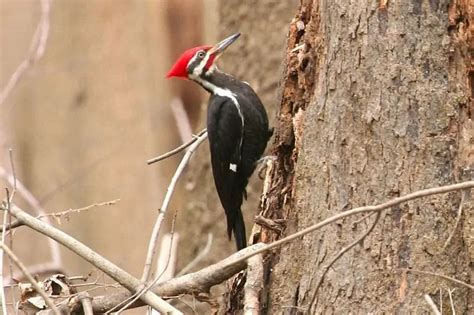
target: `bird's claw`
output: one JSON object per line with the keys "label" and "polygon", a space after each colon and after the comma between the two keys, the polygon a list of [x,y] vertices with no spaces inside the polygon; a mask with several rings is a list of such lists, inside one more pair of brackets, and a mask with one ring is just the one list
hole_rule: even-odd
{"label": "bird's claw", "polygon": [[263,180],[264,178],[263,172],[266,170],[267,166],[269,161],[276,161],[277,157],[278,156],[273,155],[269,155],[263,157],[258,160],[257,160],[256,164],[258,165],[258,171],[257,171],[259,178]]}

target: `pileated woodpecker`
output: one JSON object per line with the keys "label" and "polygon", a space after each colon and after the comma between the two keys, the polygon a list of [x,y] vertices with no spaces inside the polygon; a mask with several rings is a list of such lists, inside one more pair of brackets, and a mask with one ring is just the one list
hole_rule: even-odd
{"label": "pileated woodpecker", "polygon": [[264,152],[267,143],[273,132],[269,130],[267,114],[261,101],[252,88],[245,82],[239,80],[217,69],[215,63],[221,53],[239,37],[241,33],[237,33],[212,46],[200,46],[186,50],[176,62],[167,75],[168,78],[174,77],[189,79],[196,82],[211,94],[209,101],[207,119],[207,129],[210,146],[212,170],[216,188],[227,218],[227,229],[229,240],[233,232],[238,251],[247,245],[244,221],[242,216],[241,207],[244,196],[246,199],[246,187],[249,179],[256,167],[256,163]]}

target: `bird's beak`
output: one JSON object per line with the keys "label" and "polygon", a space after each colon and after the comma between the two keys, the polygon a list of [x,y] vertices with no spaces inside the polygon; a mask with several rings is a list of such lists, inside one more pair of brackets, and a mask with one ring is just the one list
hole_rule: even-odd
{"label": "bird's beak", "polygon": [[222,52],[236,40],[239,39],[237,38],[241,35],[239,32],[228,37],[217,44],[211,48],[208,52],[211,55],[219,56]]}

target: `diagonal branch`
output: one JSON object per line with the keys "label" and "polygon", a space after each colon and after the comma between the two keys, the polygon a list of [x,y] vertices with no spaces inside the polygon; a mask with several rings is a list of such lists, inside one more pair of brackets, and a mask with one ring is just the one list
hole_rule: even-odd
{"label": "diagonal branch", "polygon": [[[37,293],[43,298],[45,302],[49,307],[55,315],[60,315],[59,311],[53,302],[42,288],[33,277],[31,274],[23,264],[18,258],[11,250],[10,248],[6,246],[3,242],[0,242],[0,246],[4,252],[8,255],[12,262],[20,269],[27,279],[32,285]],[[7,301],[2,301],[2,304],[5,305]]]}
{"label": "diagonal branch", "polygon": [[[432,195],[472,188],[474,187],[474,180],[461,183],[422,190],[400,197],[392,199],[382,204],[360,207],[345,212],[328,218],[299,232],[293,234],[275,242],[268,244],[259,243],[248,247],[211,266],[194,273],[179,277],[158,285],[153,288],[153,292],[161,296],[177,296],[181,294],[190,294],[198,292],[207,292],[209,288],[229,278],[246,267],[246,262],[249,258],[283,245],[321,228],[343,218],[353,215],[361,213],[379,212],[400,203]],[[95,312],[104,312],[118,303],[130,297],[130,292],[121,292],[112,295],[95,297],[93,301],[93,307]],[[137,307],[144,304],[138,300],[137,302],[129,307]]]}
{"label": "diagonal branch", "polygon": [[[44,216],[44,220],[47,224],[51,224],[50,218],[46,215],[47,211],[43,208],[41,204],[38,200],[28,189],[23,183],[14,176],[14,174],[9,174],[5,169],[0,166],[0,177],[5,179],[12,187],[15,187],[15,191],[29,204],[32,210],[36,211],[39,216]],[[51,239],[49,238],[47,239],[51,254],[51,265],[56,266],[55,268],[59,269],[62,264],[62,260],[59,245]],[[9,228],[17,227],[23,225],[17,220],[10,224]]]}
{"label": "diagonal branch", "polygon": [[156,250],[156,246],[161,226],[166,212],[170,202],[178,180],[183,172],[192,155],[201,143],[207,139],[207,132],[204,131],[197,139],[196,137],[187,151],[185,155],[181,161],[169,185],[162,205],[159,211],[159,214],[152,232],[147,253],[145,264],[141,280],[144,282],[148,280],[150,274],[153,258]]}
{"label": "diagonal branch", "polygon": [[474,186],[474,181],[466,181],[460,183],[421,190],[399,197],[390,200],[382,204],[359,207],[344,212],[330,217],[318,223],[293,234],[267,245],[263,248],[251,255],[246,255],[241,258],[244,261],[253,256],[283,245],[334,222],[346,217],[361,213],[376,212],[384,210],[404,202],[432,195],[446,193],[454,191],[473,188]]}
{"label": "diagonal branch", "polygon": [[324,270],[315,287],[315,291],[313,295],[312,299],[309,305],[309,310],[313,306],[316,300],[319,289],[327,273],[334,263],[345,253],[362,241],[371,233],[377,224],[381,215],[380,211],[376,213],[376,217],[371,225],[368,230],[367,230],[362,234],[355,240],[347,246],[339,251],[337,255],[328,263]]}
{"label": "diagonal branch", "polygon": [[176,154],[182,151],[191,145],[199,139],[199,137],[203,136],[207,131],[207,129],[204,129],[201,131],[195,136],[192,139],[176,148],[161,155],[157,157],[147,160],[147,164],[149,165],[160,161]]}
{"label": "diagonal branch", "polygon": [[5,87],[0,92],[0,107],[16,85],[26,70],[40,59],[44,54],[49,33],[50,23],[49,14],[50,12],[51,0],[41,0],[41,17],[34,35],[31,42],[28,55],[21,63],[10,77]]}
{"label": "diagonal branch", "polygon": [[[378,212],[403,202],[436,194],[440,194],[460,190],[474,188],[474,180],[461,183],[422,190],[393,199],[381,204],[356,208],[333,216],[292,235],[270,244],[256,244],[246,248],[215,264],[194,273],[185,275],[154,286],[151,291],[147,291],[141,298],[142,299],[130,307],[135,307],[146,304],[155,306],[159,309],[172,310],[179,313],[176,309],[162,300],[156,295],[172,297],[184,294],[190,294],[200,292],[208,292],[213,285],[220,283],[246,267],[249,258],[290,242],[345,217],[361,213]],[[61,243],[100,269],[127,288],[129,291],[94,298],[93,303],[94,312],[104,312],[126,298],[130,297],[131,293],[137,292],[141,287],[141,282],[90,249],[67,234],[32,217],[14,205],[10,211],[19,220],[33,229]]]}
{"label": "diagonal branch", "polygon": [[[68,248],[96,267],[98,268],[132,292],[138,292],[141,288],[141,282],[125,271],[101,256],[85,245],[62,231],[35,218],[25,212],[16,206],[12,206],[10,210],[13,216],[15,216],[20,222],[38,232],[54,240]],[[141,300],[155,309],[163,313],[170,312],[174,314],[182,314],[179,311],[150,291],[148,291],[141,296]]]}

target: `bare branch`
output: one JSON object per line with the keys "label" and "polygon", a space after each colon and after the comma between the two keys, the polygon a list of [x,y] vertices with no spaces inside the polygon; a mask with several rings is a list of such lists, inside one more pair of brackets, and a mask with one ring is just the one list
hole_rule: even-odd
{"label": "bare branch", "polygon": [[246,282],[244,288],[244,314],[249,315],[256,314],[260,314],[260,295],[263,288],[263,257],[261,254],[252,257],[248,260],[247,277]]}
{"label": "bare branch", "polygon": [[191,145],[207,132],[207,129],[203,129],[195,136],[192,139],[176,148],[164,154],[154,158],[148,160],[147,163],[149,165],[167,158],[176,154],[182,151]]}
{"label": "bare branch", "polygon": [[452,294],[453,293],[455,289],[450,290],[449,288],[448,290],[448,294],[450,301],[451,308],[452,314],[452,315],[456,315],[455,306],[454,308],[454,303],[453,299]]}
{"label": "bare branch", "polygon": [[161,279],[161,281],[166,281],[174,277],[177,257],[177,246],[179,239],[179,235],[180,234],[176,233],[171,234],[166,234],[163,238],[161,242],[160,250],[160,254],[158,258],[158,262],[156,266],[156,271],[157,279]]}
{"label": "bare branch", "polygon": [[[23,264],[13,252],[1,241],[0,246],[2,249],[9,257],[14,263],[23,273],[27,279],[32,285],[38,294],[43,298],[45,302],[53,312],[56,315],[60,315],[59,311],[53,302],[46,293],[36,281]],[[6,301],[4,299],[3,304],[6,304]],[[9,313],[4,313],[7,314]]]}
{"label": "bare branch", "polygon": [[154,227],[152,233],[149,244],[146,258],[145,265],[142,276],[142,282],[146,282],[148,280],[154,255],[156,250],[156,246],[158,237],[163,220],[178,180],[183,172],[186,166],[192,155],[201,143],[207,139],[207,132],[203,132],[198,138],[194,139],[180,163],[169,185],[162,205],[159,211],[159,214]]}
{"label": "bare branch", "polygon": [[[29,272],[34,275],[37,276],[47,274],[54,274],[61,273],[61,274],[65,273],[64,268],[63,270],[62,266],[58,266],[55,262],[51,261],[48,262],[35,264],[34,265],[30,265],[27,267]],[[22,279],[23,275],[24,274],[18,271],[17,271],[9,278],[11,278],[10,282],[7,283],[9,284],[13,284],[12,280],[14,279],[19,280],[17,279]]]}
{"label": "bare branch", "polygon": [[420,274],[429,275],[442,278],[446,280],[451,281],[465,287],[469,288],[470,290],[474,290],[474,286],[472,285],[451,277],[445,275],[432,272],[425,271],[413,269],[402,269],[407,272]]}
{"label": "bare branch", "polygon": [[[156,275],[154,279],[148,283],[138,292],[131,297],[131,298],[124,301],[113,309],[111,309],[106,313],[111,313],[113,312],[119,314],[130,307],[134,302],[138,300],[142,294],[151,288],[163,277],[162,282],[173,278],[174,274],[174,270],[176,262],[177,248],[177,243],[179,239],[179,234],[174,233],[174,225],[176,218],[176,212],[173,220],[173,224],[172,228],[171,233],[165,235],[161,241],[160,254],[158,258],[158,262],[156,268]],[[114,310],[119,307],[121,308],[117,311]],[[170,269],[168,267],[171,265]]]}
{"label": "bare branch", "polygon": [[[157,285],[152,288],[153,292],[161,296],[167,296],[171,297],[178,296],[182,294],[190,294],[200,292],[207,292],[213,286],[225,280],[246,267],[246,262],[249,258],[267,251],[287,243],[345,217],[361,213],[374,212],[379,212],[400,203],[436,194],[440,194],[458,190],[468,189],[474,187],[474,181],[468,181],[462,183],[421,190],[401,197],[395,198],[381,204],[356,208],[336,215],[331,217],[305,229],[273,243],[269,244],[258,243],[248,247],[217,263],[194,273],[188,274]],[[93,306],[94,312],[104,312],[131,296],[131,292],[122,292],[106,296],[96,297],[93,301]],[[144,304],[138,301],[130,307],[136,307]]]}
{"label": "bare branch", "polygon": [[[72,209],[67,210],[53,213],[44,213],[37,216],[35,218],[40,219],[48,217],[54,217],[58,218],[64,216],[68,216],[72,213],[78,213],[92,209],[92,208],[104,206],[115,205],[119,200],[120,202],[120,198],[104,202],[99,203],[95,203],[84,207]],[[6,231],[19,227],[24,225],[17,220],[14,220],[14,221],[6,225],[5,227]],[[3,226],[4,225],[0,226],[0,231],[3,231]]]}
{"label": "bare branch", "polygon": [[293,234],[265,246],[258,251],[254,253],[246,255],[240,259],[244,261],[253,256],[283,245],[332,223],[346,217],[361,213],[381,211],[404,202],[432,195],[446,193],[454,191],[473,188],[474,186],[474,181],[468,181],[460,183],[421,190],[403,196],[392,199],[384,203],[376,205],[366,206],[355,208],[330,217],[318,223]]}
{"label": "bare branch", "polygon": [[435,303],[434,302],[428,294],[425,294],[423,295],[425,300],[428,304],[430,307],[432,311],[435,315],[441,315],[441,313],[438,309]]}
{"label": "bare branch", "polygon": [[467,196],[467,191],[463,191],[458,209],[457,215],[454,226],[453,227],[449,236],[443,246],[442,251],[445,251],[452,239],[458,226],[462,216],[463,205],[465,200],[466,194]]}
{"label": "bare branch", "polygon": [[[82,243],[62,231],[35,218],[25,212],[16,206],[12,206],[11,213],[21,222],[36,231],[58,242],[77,254],[84,259],[93,265],[98,268],[132,292],[138,292],[142,286],[141,282],[125,271],[98,254]],[[141,298],[143,302],[151,306],[161,312],[176,312],[177,315],[182,313],[148,290]]]}
{"label": "bare branch", "polygon": [[[5,179],[12,187],[16,187],[17,192],[29,205],[38,215],[46,215],[46,210],[42,207],[40,203],[30,191],[25,187],[21,181],[16,178],[13,174],[9,174],[5,169],[0,166],[0,177]],[[52,239],[49,238],[47,239],[51,254],[52,263],[56,265],[58,270],[62,264],[62,260],[59,245]],[[44,221],[50,224],[52,223],[49,217],[45,216]],[[19,221],[17,226],[21,225]]]}
{"label": "bare branch", "polygon": [[[3,272],[4,268],[4,257],[3,248],[0,252],[0,290],[2,309],[3,314],[7,314],[7,312],[5,288]],[[6,225],[10,207],[10,198],[9,193],[7,188],[6,191],[7,194],[6,199],[6,208],[4,212],[3,219],[3,226],[5,226]],[[5,244],[5,239],[6,231],[7,230],[3,229],[1,235],[1,244]]]}
{"label": "bare branch", "polygon": [[380,211],[376,213],[376,217],[374,220],[372,224],[367,231],[366,231],[359,237],[357,239],[341,250],[339,252],[327,265],[324,269],[324,270],[315,287],[315,291],[312,298],[311,302],[309,306],[310,310],[314,303],[315,303],[318,291],[321,285],[324,280],[325,276],[334,263],[343,255],[352,248],[359,243],[373,231],[379,220],[381,215]]}
{"label": "bare branch", "polygon": [[49,14],[50,10],[51,0],[41,0],[41,17],[30,45],[28,55],[20,64],[11,76],[5,87],[0,91],[0,107],[4,102],[5,100],[16,85],[21,77],[27,69],[39,60],[44,54],[49,33],[50,23]]}
{"label": "bare branch", "polygon": [[8,231],[16,228],[22,226],[22,225],[18,220],[14,220],[10,223],[6,223],[5,225],[0,226],[0,232],[3,232],[3,230]]}
{"label": "bare branch", "polygon": [[[163,296],[176,296],[198,292],[206,292],[214,285],[220,283],[246,267],[246,261],[251,257],[287,243],[302,236],[347,216],[368,212],[378,212],[403,202],[435,194],[445,193],[474,187],[474,180],[461,183],[418,191],[404,196],[393,199],[378,205],[356,208],[331,217],[319,223],[271,244],[256,244],[238,252],[218,263],[203,269],[197,272],[173,279],[153,287],[153,292]],[[11,213],[21,221],[32,228],[60,242],[109,275],[132,292],[137,292],[140,287],[140,281],[100,256],[84,245],[61,231],[36,219],[14,206]],[[130,292],[124,292],[104,297],[98,297],[93,300],[93,308],[95,312],[105,311],[116,303],[131,295]],[[161,302],[167,304],[152,293],[148,290],[141,298],[146,304],[157,303],[162,306]]]}
{"label": "bare branch", "polygon": [[52,213],[43,214],[36,217],[36,218],[40,219],[46,217],[57,217],[68,216],[72,213],[78,213],[92,209],[92,208],[106,206],[115,205],[119,200],[120,202],[120,198],[112,200],[98,203],[95,203],[84,207],[72,209],[72,208],[68,210]]}
{"label": "bare branch", "polygon": [[[199,271],[175,278],[163,283],[159,283],[152,288],[152,291],[158,295],[168,297],[175,297],[184,294],[190,294],[204,292],[208,292],[212,286],[219,284],[244,269],[247,265],[246,261],[240,258],[248,255],[253,256],[252,254],[261,250],[266,245],[262,243],[258,243],[250,246],[232,255],[217,263],[204,268]],[[94,312],[105,312],[122,301],[130,297],[132,293],[123,291],[112,295],[96,297],[92,300]],[[130,307],[142,306],[143,302],[138,301]]]}

